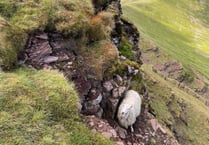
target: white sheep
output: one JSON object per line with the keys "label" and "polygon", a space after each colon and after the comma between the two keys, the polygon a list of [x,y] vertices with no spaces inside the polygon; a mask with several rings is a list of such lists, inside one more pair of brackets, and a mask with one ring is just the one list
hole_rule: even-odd
{"label": "white sheep", "polygon": [[141,102],[142,102],[141,98],[137,92],[133,90],[128,90],[118,109],[117,116],[119,122],[121,126],[125,127],[127,129],[130,125],[131,127],[131,131],[134,132],[132,124],[133,125],[135,123],[136,119],[140,114],[141,108]]}

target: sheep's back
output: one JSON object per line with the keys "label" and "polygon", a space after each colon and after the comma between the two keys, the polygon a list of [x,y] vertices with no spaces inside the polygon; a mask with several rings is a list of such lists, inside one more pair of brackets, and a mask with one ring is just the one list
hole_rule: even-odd
{"label": "sheep's back", "polygon": [[123,101],[122,100],[122,105],[123,103],[128,104],[132,106],[133,106],[133,112],[134,112],[136,117],[139,116],[141,109],[141,98],[137,92],[132,90],[128,90],[130,91],[127,91],[127,93]]}

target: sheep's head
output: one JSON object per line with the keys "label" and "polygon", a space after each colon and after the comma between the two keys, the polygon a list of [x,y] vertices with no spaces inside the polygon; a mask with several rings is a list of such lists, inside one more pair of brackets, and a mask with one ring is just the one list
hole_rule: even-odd
{"label": "sheep's head", "polygon": [[128,105],[124,105],[120,107],[119,110],[118,118],[119,120],[126,119],[128,118],[131,110],[132,106]]}

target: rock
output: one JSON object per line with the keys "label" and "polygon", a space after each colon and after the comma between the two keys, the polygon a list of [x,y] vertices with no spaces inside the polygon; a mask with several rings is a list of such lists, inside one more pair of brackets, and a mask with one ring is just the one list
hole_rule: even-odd
{"label": "rock", "polygon": [[48,35],[45,33],[44,33],[34,36],[39,39],[48,40]]}
{"label": "rock", "polygon": [[122,55],[120,56],[121,60],[125,60],[128,59],[124,56]]}
{"label": "rock", "polygon": [[113,89],[113,85],[112,85],[111,81],[107,81],[103,83],[103,86],[107,92],[109,92]]}
{"label": "rock", "polygon": [[116,99],[119,98],[119,93],[118,88],[114,88],[112,91],[112,97]]}
{"label": "rock", "polygon": [[125,139],[127,135],[127,131],[124,129],[120,127],[117,127],[116,130],[119,135],[119,136],[121,139]]}
{"label": "rock", "polygon": [[123,80],[121,76],[120,75],[116,75],[115,81],[118,85],[122,85],[123,84]]}
{"label": "rock", "polygon": [[52,53],[52,49],[49,44],[47,40],[45,43],[45,40],[44,42],[40,42],[33,46],[29,49],[26,49],[27,54],[28,52],[29,60],[32,60],[34,62],[40,62],[41,59],[45,57],[50,55]]}
{"label": "rock", "polygon": [[166,130],[161,126],[159,126],[160,131],[164,134],[166,134]]}
{"label": "rock", "polygon": [[52,63],[58,61],[58,57],[52,56],[48,56],[46,57],[45,57],[43,61],[45,62],[43,63]]}
{"label": "rock", "polygon": [[152,128],[154,131],[155,133],[157,131],[158,127],[158,123],[156,119],[151,119],[150,121]]}
{"label": "rock", "polygon": [[159,128],[160,130],[163,134],[166,134],[166,130],[162,128],[162,126],[158,123],[156,119],[151,119],[150,122],[152,127],[154,131],[154,136],[155,134],[155,133]]}
{"label": "rock", "polygon": [[119,96],[122,96],[125,91],[126,91],[126,87],[124,86],[122,86],[118,88],[118,92]]}
{"label": "rock", "polygon": [[143,136],[140,134],[135,134],[136,137],[143,139]]}
{"label": "rock", "polygon": [[89,93],[88,96],[88,97],[91,101],[93,98],[96,102],[94,103],[97,104],[97,101],[99,105],[100,101],[101,103],[102,97],[100,90],[99,90],[96,88],[92,88]]}
{"label": "rock", "polygon": [[[66,61],[70,59],[68,55],[67,54],[63,54],[60,58],[59,56],[59,62]],[[71,65],[72,65],[72,64],[71,63]]]}
{"label": "rock", "polygon": [[155,47],[151,49],[155,52],[158,52],[159,50],[159,48],[157,47]]}
{"label": "rock", "polygon": [[117,137],[117,133],[114,129],[110,129],[112,130],[108,130],[110,131],[114,138]]}
{"label": "rock", "polygon": [[136,69],[134,71],[134,75],[137,75],[139,71],[140,70]]}
{"label": "rock", "polygon": [[121,141],[119,141],[115,143],[118,145],[126,145]]}
{"label": "rock", "polygon": [[111,133],[107,132],[104,132],[101,134],[108,138],[112,138],[113,137]]}
{"label": "rock", "polygon": [[77,105],[77,109],[78,107],[79,113],[82,109],[82,107],[81,103],[78,102]]}
{"label": "rock", "polygon": [[66,64],[71,65],[73,64],[73,62],[69,62]]}
{"label": "rock", "polygon": [[103,97],[101,93],[97,98],[98,99],[93,100],[93,103],[97,105],[97,104],[101,103]]}
{"label": "rock", "polygon": [[85,102],[84,104],[84,108],[83,108],[85,113],[88,114],[94,114],[98,113],[100,109],[100,105],[96,105],[92,104],[89,100],[89,102]]}
{"label": "rock", "polygon": [[102,108],[100,107],[99,111],[96,113],[96,115],[98,118],[102,118],[103,112],[104,112]]}
{"label": "rock", "polygon": [[95,125],[93,121],[88,124],[91,126],[91,127]]}

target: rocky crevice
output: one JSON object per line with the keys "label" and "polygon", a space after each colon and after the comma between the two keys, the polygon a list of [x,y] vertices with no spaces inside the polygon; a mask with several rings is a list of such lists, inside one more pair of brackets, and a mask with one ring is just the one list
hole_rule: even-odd
{"label": "rocky crevice", "polygon": [[[171,137],[170,139],[161,127],[160,134],[152,136],[152,128],[155,129],[149,121],[155,117],[149,115],[148,106],[144,103],[142,109],[142,114],[134,126],[136,132],[134,134],[130,134],[130,130],[127,131],[119,127],[116,121],[115,115],[119,104],[127,90],[131,88],[141,92],[142,94],[146,92],[146,88],[142,89],[138,89],[140,85],[143,86],[140,70],[139,70],[141,63],[140,57],[141,53],[138,45],[140,36],[136,27],[121,17],[122,11],[121,12],[120,0],[107,0],[102,3],[93,0],[96,14],[104,10],[112,10],[116,11],[114,18],[115,20],[115,27],[112,32],[110,37],[113,45],[110,49],[116,53],[116,60],[113,62],[109,62],[106,64],[101,64],[102,71],[100,77],[98,77],[97,71],[88,59],[84,49],[87,48],[81,48],[79,41],[72,37],[67,37],[55,31],[36,31],[30,34],[27,44],[23,53],[19,57],[19,65],[24,65],[31,68],[38,69],[56,69],[63,73],[70,81],[73,81],[80,97],[80,110],[83,115],[94,115],[100,118],[105,118],[108,122],[90,118],[83,116],[84,120],[95,131],[92,125],[92,121],[101,123],[96,123],[97,125],[96,131],[102,132],[107,136],[118,141],[118,144],[150,144],[152,138],[156,139],[159,142],[172,143],[173,141]],[[124,45],[127,43],[131,46],[131,58],[127,58],[117,51]],[[112,130],[112,135],[106,131],[107,129],[102,129],[101,124]],[[144,96],[144,102],[149,100],[147,95]],[[164,141],[167,137],[168,141]]]}

